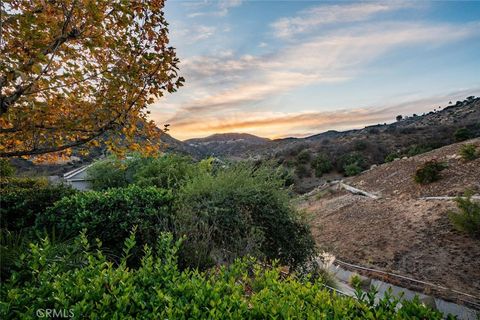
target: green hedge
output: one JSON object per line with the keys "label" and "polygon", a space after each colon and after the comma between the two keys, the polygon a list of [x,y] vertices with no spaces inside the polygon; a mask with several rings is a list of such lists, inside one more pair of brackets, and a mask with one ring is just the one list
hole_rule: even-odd
{"label": "green hedge", "polygon": [[[34,276],[26,280],[14,274],[1,287],[0,315],[2,319],[34,319],[38,317],[38,310],[53,309],[64,312],[76,319],[380,319],[442,319],[442,314],[422,306],[418,300],[401,302],[388,296],[376,302],[372,294],[358,294],[358,300],[333,294],[326,290],[320,281],[301,281],[292,277],[282,278],[279,268],[265,269],[249,260],[238,261],[228,267],[220,267],[207,273],[188,270],[180,271],[177,267],[178,242],[174,243],[171,235],[163,233],[154,252],[147,247],[138,269],[128,269],[125,257],[116,265],[108,262],[100,250],[93,254],[84,235],[81,241],[85,250],[81,264],[66,271],[63,258],[49,259],[46,253],[50,244],[47,240],[40,244],[32,244],[30,250],[23,259],[26,269]],[[125,242],[125,256],[135,245],[135,239],[131,236]]]}
{"label": "green hedge", "polygon": [[36,217],[43,214],[47,208],[53,206],[54,203],[67,196],[73,195],[76,192],[68,186],[60,184],[49,184],[46,179],[30,178],[4,178],[0,180],[0,214],[1,226],[11,231],[17,231],[34,226]]}
{"label": "green hedge", "polygon": [[141,245],[148,244],[153,245],[161,231],[173,230],[173,214],[172,209],[173,197],[169,191],[152,187],[143,188],[134,185],[126,188],[113,188],[103,192],[91,191],[80,193],[63,199],[47,210],[46,214],[38,217],[36,224],[38,229],[44,229],[67,236],[75,236],[85,228],[90,239],[98,238],[113,255],[117,256],[121,254],[122,242],[126,237],[133,226],[137,226],[137,237]]}

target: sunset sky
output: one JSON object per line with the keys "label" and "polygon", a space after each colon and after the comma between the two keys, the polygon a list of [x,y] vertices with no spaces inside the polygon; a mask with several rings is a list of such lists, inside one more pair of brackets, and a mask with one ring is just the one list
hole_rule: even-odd
{"label": "sunset sky", "polygon": [[160,127],[167,123],[171,123],[171,134],[181,140],[225,132],[244,132],[271,138],[291,136],[301,137],[332,129],[341,130],[394,121],[396,114],[410,115],[431,110],[471,95],[480,96],[480,2],[428,1],[339,2],[307,1],[175,1],[169,0],[164,11],[170,24],[170,40],[181,60],[180,73],[186,80],[185,86],[176,93],[161,99],[151,107],[152,118]]}

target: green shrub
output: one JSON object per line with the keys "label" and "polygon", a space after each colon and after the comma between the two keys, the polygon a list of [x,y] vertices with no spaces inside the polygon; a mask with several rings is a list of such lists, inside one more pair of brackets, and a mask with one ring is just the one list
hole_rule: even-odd
{"label": "green shrub", "polygon": [[337,161],[337,170],[341,172],[345,173],[345,168],[349,165],[354,164],[362,170],[364,170],[366,165],[366,161],[364,157],[358,153],[354,152],[352,153],[346,154],[340,157]]}
{"label": "green shrub", "polygon": [[411,157],[417,155],[433,150],[434,149],[430,146],[422,145],[413,145],[407,150],[406,155],[406,156]]}
{"label": "green shrub", "polygon": [[356,163],[352,163],[344,166],[344,172],[346,176],[354,176],[359,174],[363,171],[361,167]]}
{"label": "green shrub", "polygon": [[[213,165],[212,161],[206,160],[197,165],[194,164],[191,158],[173,154],[169,154],[156,158],[149,158],[141,164],[136,166],[136,169],[133,174],[133,183],[143,186],[155,186],[167,189],[176,189],[184,182],[191,177],[192,177],[196,170],[212,170]],[[135,162],[131,161],[129,163],[129,168],[132,168]]]}
{"label": "green shrub", "polygon": [[[36,221],[37,228],[70,236],[78,235],[83,229],[87,229],[87,234],[90,239],[99,239],[107,249],[111,250],[112,255],[117,256],[121,253],[122,243],[133,226],[137,226],[137,236],[141,245],[148,244],[152,245],[156,240],[160,232],[173,229],[173,214],[172,209],[173,199],[171,192],[153,187],[144,188],[135,185],[124,188],[112,188],[104,192],[90,191],[76,194],[56,202],[54,206],[48,209],[45,215],[39,216]],[[137,247],[135,253],[139,253]]]}
{"label": "green shrub", "polygon": [[326,155],[322,154],[319,154],[315,159],[312,164],[314,169],[315,169],[315,174],[317,177],[321,177],[324,173],[327,173],[331,171],[333,167],[331,162]]}
{"label": "green shrub", "polygon": [[229,168],[221,169],[215,174],[200,174],[189,181],[180,189],[177,201],[178,214],[181,219],[179,226],[187,236],[182,253],[182,259],[186,264],[204,267],[215,262],[231,261],[238,256],[249,255],[263,255],[270,259],[279,259],[283,264],[296,265],[301,264],[314,253],[314,243],[307,225],[301,221],[300,216],[291,205],[288,190],[283,189],[285,182],[281,177],[281,173],[274,168],[264,165],[257,167],[247,163],[239,163]]}
{"label": "green shrub", "polygon": [[460,197],[456,199],[457,207],[458,205],[459,212],[451,211],[449,213],[449,217],[451,221],[456,228],[461,231],[466,232],[475,237],[480,237],[480,203],[472,201],[472,193],[467,193],[465,198]]}
{"label": "green shrub", "polygon": [[454,137],[457,142],[458,140],[458,142],[467,140],[473,137],[473,135],[471,131],[467,128],[460,128],[454,133]]}
{"label": "green shrub", "polygon": [[297,162],[301,164],[306,164],[310,162],[312,156],[309,150],[308,149],[304,149],[298,154],[296,158],[297,158]]}
{"label": "green shrub", "polygon": [[358,151],[362,151],[368,148],[368,143],[366,141],[362,140],[355,140],[354,145],[354,150]]}
{"label": "green shrub", "polygon": [[460,154],[463,159],[467,161],[471,161],[476,159],[479,155],[474,144],[466,144],[462,146],[460,150]]}
{"label": "green shrub", "polygon": [[13,176],[15,172],[15,170],[8,159],[0,158],[0,178]]}
{"label": "green shrub", "polygon": [[49,184],[46,179],[20,178],[9,177],[0,180],[0,216],[1,226],[11,231],[17,231],[34,226],[36,217],[42,215],[48,207],[53,206],[55,202],[67,196],[74,194],[76,192],[68,186],[60,184]]}
{"label": "green shrub", "polygon": [[87,176],[90,181],[90,185],[93,190],[104,190],[110,188],[116,188],[128,186],[129,182],[128,180],[127,182],[126,171],[127,168],[125,162],[120,159],[116,157],[109,157],[109,158],[96,161],[92,166],[87,169]]}
{"label": "green shrub", "polygon": [[[16,272],[18,278],[27,279],[31,278],[32,274],[27,271],[24,262],[24,256],[32,242],[39,242],[37,241],[46,235],[42,234],[36,234],[29,232],[25,232],[22,230],[14,232],[4,229],[0,229],[0,276],[2,283],[9,278],[12,273]],[[54,234],[49,235],[51,243],[48,248],[48,251],[43,254],[46,262],[56,259],[60,256],[69,257],[63,264],[66,269],[73,266],[79,266],[82,262],[77,255],[78,248],[72,239],[62,239]]]}
{"label": "green shrub", "polygon": [[[334,294],[327,290],[320,281],[299,280],[291,276],[284,277],[279,268],[265,268],[248,259],[240,260],[228,267],[220,267],[214,271],[206,273],[188,270],[181,271],[177,266],[177,253],[179,249],[179,242],[174,243],[171,235],[165,234],[160,237],[155,251],[147,247],[138,269],[127,268],[126,258],[121,259],[118,265],[109,263],[101,251],[93,251],[83,235],[81,239],[83,263],[66,271],[63,265],[68,257],[61,256],[54,260],[47,259],[50,243],[46,240],[39,244],[31,244],[30,249],[23,258],[25,270],[34,276],[26,280],[14,273],[1,287],[0,315],[4,320],[37,318],[36,310],[55,309],[79,319],[295,319],[442,319],[443,315],[422,305],[417,298],[412,301],[402,301],[388,294],[379,301],[375,301],[375,293],[357,293],[358,299]],[[128,255],[135,244],[134,237],[125,240],[124,257]]]}
{"label": "green shrub", "polygon": [[448,167],[446,164],[441,162],[437,162],[436,160],[432,160],[423,164],[423,166],[417,169],[413,179],[418,183],[422,184],[426,184],[431,183],[440,179],[440,172]]}
{"label": "green shrub", "polygon": [[384,161],[387,163],[390,162],[394,161],[396,159],[401,157],[402,156],[398,153],[396,152],[392,152],[394,153],[391,153],[386,156]]}
{"label": "green shrub", "polygon": [[303,164],[297,163],[295,167],[295,173],[298,178],[304,178],[311,177],[311,172],[309,168],[305,165]]}
{"label": "green shrub", "polygon": [[170,189],[178,188],[180,184],[193,175],[196,170],[206,170],[212,166],[208,159],[198,164],[194,164],[191,158],[173,154],[167,154],[157,157],[147,157],[135,156],[125,159],[121,159],[113,157],[98,161],[91,166],[88,170],[88,176],[91,181],[91,185],[94,190],[105,190],[109,188],[113,188],[124,187],[130,184],[137,184],[143,186],[156,186],[161,188]]}

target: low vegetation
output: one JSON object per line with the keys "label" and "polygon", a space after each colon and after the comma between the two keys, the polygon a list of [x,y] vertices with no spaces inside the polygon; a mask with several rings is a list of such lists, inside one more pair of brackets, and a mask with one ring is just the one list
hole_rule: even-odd
{"label": "low vegetation", "polygon": [[460,150],[460,154],[463,160],[470,161],[477,159],[479,157],[479,153],[477,150],[476,146],[473,144],[466,144],[462,146]]}
{"label": "low vegetation", "polygon": [[476,202],[472,199],[472,193],[467,192],[465,197],[460,197],[456,199],[456,202],[458,207],[458,211],[453,211],[449,212],[449,217],[455,228],[460,231],[468,233],[472,236],[480,238],[480,203]]}
{"label": "low vegetation", "polygon": [[241,163],[213,174],[206,172],[195,177],[189,181],[180,189],[177,201],[177,211],[181,221],[180,233],[188,235],[185,243],[186,253],[183,257],[188,260],[201,259],[196,261],[191,261],[188,265],[201,265],[218,262],[231,261],[236,257],[255,252],[270,259],[278,259],[284,264],[295,266],[304,263],[314,252],[314,243],[307,225],[296,210],[291,206],[288,191],[283,188],[284,182],[281,178],[281,171],[277,171],[267,166],[254,167],[248,164]]}
{"label": "low vegetation", "polygon": [[331,171],[333,167],[331,162],[325,154],[319,154],[314,160],[312,164],[315,171],[315,175],[320,178],[322,175]]}
{"label": "low vegetation", "polygon": [[340,168],[339,167],[339,171],[344,173],[346,177],[347,176],[353,176],[357,175],[362,172],[365,168],[366,164],[366,160],[365,159],[361,154],[357,153],[352,153],[344,155],[340,158],[337,164]]}
{"label": "low vegetation", "polygon": [[454,137],[457,142],[464,141],[473,138],[473,135],[471,131],[467,128],[461,128],[457,130],[456,130],[454,134]]}
{"label": "low vegetation", "polygon": [[290,318],[313,319],[331,318],[340,319],[364,319],[368,318],[383,319],[442,319],[443,315],[422,305],[417,298],[412,301],[402,301],[387,294],[382,300],[376,302],[374,290],[368,294],[357,291],[357,299],[335,295],[323,287],[323,283],[317,280],[300,280],[292,276],[284,277],[278,268],[266,268],[248,259],[238,260],[233,264],[203,273],[188,269],[182,270],[177,267],[177,255],[182,240],[174,241],[172,234],[161,234],[155,248],[145,247],[140,265],[136,268],[128,268],[127,261],[131,248],[136,246],[134,233],[125,242],[122,258],[118,264],[111,264],[103,253],[90,245],[85,234],[78,240],[80,265],[65,269],[64,261],[72,257],[65,255],[52,259],[48,256],[51,244],[47,238],[39,244],[31,244],[30,249],[22,256],[23,272],[13,274],[1,288],[0,313],[3,319],[34,318],[36,310],[47,308],[61,310],[77,318],[88,318],[185,319],[241,319]]}
{"label": "low vegetation", "polygon": [[425,163],[419,168],[415,171],[414,180],[418,183],[422,184],[426,184],[434,182],[440,179],[440,172],[448,167],[445,163],[436,161],[437,160],[432,160]]}

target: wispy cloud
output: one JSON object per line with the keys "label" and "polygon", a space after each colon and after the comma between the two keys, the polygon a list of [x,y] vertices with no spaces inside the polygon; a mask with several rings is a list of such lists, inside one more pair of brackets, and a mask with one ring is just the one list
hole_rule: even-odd
{"label": "wispy cloud", "polygon": [[301,44],[293,45],[273,54],[255,57],[246,55],[236,58],[229,55],[222,57],[208,57],[203,56],[187,59],[182,66],[188,81],[192,82],[192,87],[200,85],[206,94],[184,103],[170,122],[174,123],[186,118],[196,118],[195,113],[201,114],[248,108],[252,103],[264,100],[300,87],[320,83],[330,83],[346,81],[359,75],[369,62],[395,47],[421,43],[435,45],[467,37],[478,29],[478,23],[462,27],[447,25],[432,25],[397,23],[385,23],[384,25],[364,26],[313,38]]}
{"label": "wispy cloud", "polygon": [[[191,13],[187,15],[189,18],[193,18],[205,16],[215,16],[222,17],[226,16],[231,8],[237,7],[242,4],[242,0],[222,0],[213,2],[215,8],[200,11],[196,11]],[[206,5],[210,5],[213,3],[210,1],[206,1],[202,4]]]}
{"label": "wispy cloud", "polygon": [[377,14],[396,10],[407,7],[410,7],[415,3],[403,1],[377,2],[379,3],[366,2],[349,4],[333,5],[326,5],[316,6],[299,12],[297,16],[280,18],[272,23],[271,26],[273,28],[275,36],[282,38],[289,38],[298,34],[311,32],[316,30],[320,27],[329,24],[347,22],[349,23],[368,20],[373,16]]}
{"label": "wispy cloud", "polygon": [[203,121],[191,121],[185,119],[173,125],[173,134],[180,139],[192,137],[190,133],[194,131],[196,136],[206,136],[214,133],[231,132],[246,132],[272,138],[291,136],[304,136],[333,129],[340,130],[359,128],[368,125],[394,121],[396,114],[410,115],[414,113],[420,114],[429,111],[438,106],[445,106],[449,100],[455,101],[463,99],[467,96],[480,93],[480,87],[452,92],[446,95],[438,95],[430,97],[404,101],[393,105],[381,105],[359,108],[337,110],[329,112],[301,112],[293,113],[271,112],[239,112],[219,117],[214,115],[206,115],[202,116]]}
{"label": "wispy cloud", "polygon": [[[332,128],[345,129],[391,120],[398,113],[419,113],[431,104],[426,101],[420,101],[421,96],[408,98],[395,96],[394,89],[387,93],[380,92],[383,84],[375,83],[378,87],[368,89],[374,96],[364,100],[371,102],[367,108],[360,108],[361,102],[350,104],[355,98],[344,99],[347,103],[313,101],[321,96],[312,93],[316,89],[333,88],[332,93],[326,93],[330,101],[336,101],[331,97],[344,88],[353,88],[358,84],[363,88],[363,79],[378,71],[377,63],[394,62],[386,68],[382,65],[381,73],[385,76],[385,83],[398,80],[404,61],[392,59],[398,53],[415,61],[417,53],[449,51],[443,49],[445,44],[451,46],[463,40],[479,38],[480,22],[455,22],[447,23],[436,20],[400,20],[387,14],[404,9],[418,8],[418,3],[410,1],[394,2],[368,2],[328,4],[316,5],[287,17],[280,18],[273,22],[265,21],[267,32],[257,36],[238,34],[243,42],[236,42],[228,31],[230,27],[238,33],[239,28],[234,19],[211,19],[227,14],[230,9],[241,4],[241,1],[214,2],[207,0],[188,7],[186,15],[206,16],[195,20],[181,19],[174,38],[189,49],[189,54],[181,57],[180,71],[186,79],[186,84],[179,92],[160,101],[152,110],[152,117],[160,123],[171,122],[173,135],[182,139],[195,136],[203,136],[217,132],[242,131],[270,137],[290,135],[303,135]],[[395,104],[404,111],[400,112],[375,103],[390,96],[389,104]],[[163,104],[168,105],[168,110],[164,112]],[[306,92],[308,96],[303,96],[298,92]],[[319,112],[319,110],[333,110],[330,112]],[[399,83],[399,91],[404,91]],[[431,71],[438,74],[439,70]]]}

